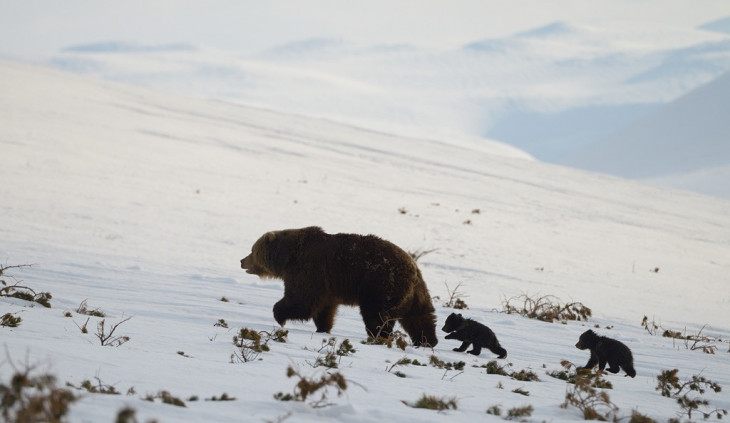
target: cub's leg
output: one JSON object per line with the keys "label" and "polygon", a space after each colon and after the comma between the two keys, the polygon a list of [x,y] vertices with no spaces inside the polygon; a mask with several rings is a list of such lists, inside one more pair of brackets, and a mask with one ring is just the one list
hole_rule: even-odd
{"label": "cub's leg", "polygon": [[470,354],[474,354],[472,355],[478,356],[481,352],[482,347],[479,345],[475,343],[472,350],[467,352]]}
{"label": "cub's leg", "polygon": [[466,350],[471,344],[471,342],[469,341],[463,341],[460,347],[454,348],[453,351],[460,352],[462,352]]}

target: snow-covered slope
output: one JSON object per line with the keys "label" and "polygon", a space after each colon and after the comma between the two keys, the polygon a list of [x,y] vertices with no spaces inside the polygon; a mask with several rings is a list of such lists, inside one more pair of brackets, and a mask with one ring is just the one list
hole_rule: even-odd
{"label": "snow-covered slope", "polygon": [[[575,151],[602,140],[692,90],[730,71],[730,37],[721,30],[722,20],[697,28],[663,25],[651,22],[631,25],[594,25],[566,20],[499,37],[476,40],[457,48],[439,49],[413,45],[357,42],[335,37],[306,39],[271,48],[256,54],[183,44],[144,45],[120,42],[78,44],[56,54],[46,62],[58,68],[205,98],[216,98],[264,108],[342,122],[418,138],[434,139],[478,149],[484,138],[505,142],[543,161],[566,165]],[[652,140],[641,140],[627,149],[609,151],[609,155],[633,155],[633,151],[651,148]],[[712,190],[695,180],[694,184],[669,184],[715,194],[728,190]],[[706,125],[702,132],[720,138],[724,132],[722,126]],[[706,173],[716,165],[709,162],[699,168]],[[683,156],[671,156],[672,161],[683,160]],[[603,164],[591,170],[605,170]]]}
{"label": "snow-covered slope", "polygon": [[730,121],[727,117],[727,111],[730,107],[730,72],[712,81],[696,89],[637,122],[576,154],[566,164],[630,178],[670,178],[695,173],[708,173],[712,168],[716,172],[713,176],[715,183],[700,183],[695,189],[705,189],[708,194],[730,195],[730,187],[726,182],[730,176]]}
{"label": "snow-covered slope", "polygon": [[503,37],[482,39],[449,50],[418,47],[412,45],[357,42],[339,38],[308,39],[275,47],[256,55],[201,47],[153,46],[118,43],[76,45],[56,54],[48,63],[60,68],[192,95],[236,101],[281,111],[326,118],[407,135],[448,140],[460,137],[486,137],[509,143],[545,161],[559,162],[578,147],[601,139],[657,107],[730,70],[730,39],[727,34],[697,29],[646,24],[633,26],[594,26],[561,21]]}
{"label": "snow-covered slope", "polygon": [[[26,360],[76,386],[95,377],[133,395],[109,396],[87,393],[72,409],[72,421],[110,421],[125,404],[139,410],[140,420],[181,421],[266,421],[291,414],[288,421],[469,421],[498,418],[485,414],[487,407],[533,405],[533,420],[571,421],[583,419],[575,408],[561,409],[567,384],[544,373],[559,368],[561,358],[582,365],[588,354],[573,348],[579,334],[590,327],[627,343],[634,351],[638,377],[608,376],[615,388],[608,393],[625,417],[633,408],[663,421],[675,415],[677,404],[653,391],[659,371],[679,367],[681,377],[701,373],[724,386],[730,385],[727,344],[720,342],[716,356],[686,349],[683,343],[648,334],[639,324],[644,315],[671,329],[697,333],[725,339],[730,335],[727,319],[730,235],[729,202],[526,160],[503,150],[476,150],[215,101],[202,101],[19,64],[1,63],[0,68],[0,217],[0,257],[6,265],[35,264],[12,273],[27,286],[53,293],[52,308],[32,307],[20,300],[0,299],[0,314],[10,313],[23,319],[19,328],[0,328],[0,341],[8,358],[0,364],[0,380],[7,381],[13,369]],[[290,392],[297,381],[286,377],[286,366],[293,365],[307,375],[322,375],[322,369],[309,366],[321,353],[321,337],[311,323],[289,324],[289,340],[249,363],[231,363],[232,337],[242,327],[272,331],[271,305],[283,294],[280,281],[262,281],[243,272],[237,265],[257,237],[267,230],[320,224],[328,232],[374,233],[410,250],[436,250],[418,260],[432,294],[443,297],[458,283],[470,308],[461,312],[491,326],[510,355],[501,364],[537,372],[540,382],[523,382],[486,373],[478,367],[494,357],[484,351],[479,358],[451,351],[457,344],[443,339],[434,350],[361,345],[365,333],[356,309],[342,308],[331,336],[352,341],[358,352],[340,360],[340,370],[351,384],[342,398],[330,391],[331,406],[319,409],[301,403],[275,401],[275,392]],[[589,323],[550,324],[500,313],[504,299],[524,293],[584,302],[595,314]],[[101,347],[93,333],[97,317],[88,324],[92,334],[80,333],[86,317],[73,312],[83,300],[107,313],[107,323],[134,316],[117,330],[132,339],[120,347]],[[387,370],[404,356],[427,363],[431,353],[446,361],[466,361],[464,373],[426,367],[403,367],[404,379]],[[140,399],[164,389],[185,400],[196,394],[202,399],[227,393],[235,402],[188,401],[185,409]],[[414,401],[423,394],[457,398],[459,408],[444,413],[410,408],[401,401]],[[730,408],[726,395],[706,394],[714,406]],[[437,302],[439,327],[451,311]],[[530,392],[529,398],[511,392],[518,387]],[[224,318],[229,329],[213,325]]]}

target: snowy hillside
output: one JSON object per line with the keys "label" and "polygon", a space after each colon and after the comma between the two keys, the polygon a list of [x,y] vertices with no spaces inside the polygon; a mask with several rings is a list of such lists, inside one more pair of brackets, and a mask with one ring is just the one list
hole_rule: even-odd
{"label": "snowy hillside", "polygon": [[59,68],[191,95],[236,101],[282,111],[330,119],[425,138],[486,137],[509,143],[545,161],[559,162],[577,148],[603,137],[730,69],[730,39],[726,34],[701,30],[661,27],[596,27],[560,21],[503,37],[477,40],[452,50],[430,49],[401,44],[371,44],[335,38],[318,38],[284,44],[254,55],[203,47],[104,43],[72,46],[53,56],[49,63]]}
{"label": "snowy hillside", "polygon": [[[634,25],[594,25],[564,20],[498,37],[477,39],[454,48],[440,49],[400,43],[358,42],[336,37],[308,38],[253,53],[184,44],[149,45],[119,42],[76,44],[53,55],[46,63],[57,68],[204,98],[216,98],[269,109],[327,119],[398,134],[453,143],[480,149],[483,139],[498,140],[518,148],[543,161],[567,165],[575,151],[605,139],[684,94],[730,71],[730,38],[718,20],[700,28],[662,25],[649,21]],[[610,155],[623,156],[654,148],[652,139],[633,139],[610,151]],[[683,184],[679,180],[675,186],[721,195],[728,189],[709,189],[718,183]],[[713,139],[725,135],[723,126],[713,119],[702,130]],[[667,151],[663,167],[685,158]],[[716,165],[709,162],[697,164],[702,172]],[[631,177],[640,169],[633,169],[620,175]],[[727,163],[730,157],[725,154],[714,158]],[[605,171],[605,163],[590,170]],[[660,176],[677,175],[678,168]],[[669,127],[672,121],[657,121]]]}
{"label": "snowy hillside", "polygon": [[[573,346],[588,327],[628,344],[633,351],[638,376],[606,375],[614,388],[607,391],[623,418],[635,410],[663,422],[680,411],[675,399],[662,397],[654,388],[660,371],[679,368],[682,380],[700,374],[724,386],[724,392],[704,394],[714,407],[729,409],[730,373],[727,310],[730,300],[730,202],[537,162],[496,142],[473,150],[427,139],[411,138],[213,100],[204,101],[27,65],[0,63],[0,217],[0,260],[5,266],[34,264],[7,272],[25,285],[52,293],[51,309],[0,296],[0,313],[22,318],[19,327],[0,327],[4,359],[0,361],[0,384],[26,363],[56,375],[60,385],[80,386],[85,380],[113,385],[122,395],[101,395],[70,387],[83,398],[71,407],[70,422],[112,421],[123,406],[137,409],[139,421],[181,422],[198,421],[382,422],[503,420],[485,411],[496,404],[503,409],[532,405],[531,421],[580,421],[583,417],[576,407],[560,408],[571,385],[546,374],[561,369],[561,359],[584,365],[589,353]],[[323,355],[322,338],[311,322],[287,324],[288,342],[274,343],[253,362],[237,362],[232,338],[242,327],[267,332],[277,328],[270,309],[284,292],[280,280],[260,280],[240,270],[239,261],[259,236],[267,230],[320,225],[328,232],[373,233],[412,252],[433,250],[418,261],[436,303],[439,329],[453,309],[443,307],[443,300],[457,284],[469,308],[460,312],[492,327],[509,356],[498,364],[514,371],[533,371],[540,380],[529,382],[487,373],[482,367],[495,357],[486,350],[478,357],[451,351],[459,342],[442,339],[434,350],[364,345],[364,328],[357,309],[342,307],[331,335],[339,343],[349,338],[357,352],[340,358],[338,370],[350,384],[342,397],[330,387],[327,407],[273,399],[276,392],[291,393],[297,378],[286,378],[288,365],[310,378],[326,374],[313,364]],[[520,295],[553,295],[564,301],[578,301],[593,309],[589,322],[546,323],[502,312],[505,299]],[[649,334],[640,324],[644,315],[664,328],[712,337],[715,355],[689,349],[684,341]],[[100,319],[76,312],[85,299],[90,309],[101,308],[108,325],[132,316],[117,329],[130,340],[119,347],[101,346],[94,333]],[[424,394],[455,399],[459,408],[440,412],[408,407]],[[447,362],[465,361],[463,372],[431,366],[393,365],[404,358],[428,363],[432,354]],[[185,401],[185,408],[143,400],[164,390]],[[205,401],[226,392],[234,401]],[[89,334],[80,332],[88,318]]]}
{"label": "snowy hillside", "polygon": [[[706,179],[697,184],[696,190],[704,189],[707,194],[730,197],[730,186],[724,182],[730,180],[730,121],[727,117],[727,111],[730,107],[730,72],[694,90],[626,128],[585,149],[566,162],[570,165],[631,178],[656,178],[689,177],[703,175]],[[693,188],[692,183],[683,188]]]}

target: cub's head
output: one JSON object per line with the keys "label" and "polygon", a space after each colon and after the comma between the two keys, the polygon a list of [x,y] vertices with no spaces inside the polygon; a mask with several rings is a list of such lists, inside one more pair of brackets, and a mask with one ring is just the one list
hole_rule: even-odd
{"label": "cub's head", "polygon": [[579,341],[575,344],[576,348],[583,350],[591,348],[595,346],[598,336],[596,333],[589,329],[582,334],[579,338]]}
{"label": "cub's head", "polygon": [[458,329],[464,320],[463,316],[461,314],[451,313],[447,318],[445,324],[442,329],[442,331],[447,332],[452,332]]}
{"label": "cub's head", "polygon": [[250,254],[241,260],[241,268],[250,274],[257,275],[262,278],[279,278],[288,259],[289,250],[286,246],[287,242],[280,235],[278,231],[271,231],[263,235],[253,244]]}

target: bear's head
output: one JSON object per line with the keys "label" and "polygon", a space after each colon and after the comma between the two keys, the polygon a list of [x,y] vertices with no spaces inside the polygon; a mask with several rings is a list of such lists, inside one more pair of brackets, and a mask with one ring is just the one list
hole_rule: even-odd
{"label": "bear's head", "polygon": [[241,260],[241,268],[250,274],[257,275],[262,278],[276,278],[281,276],[281,272],[287,260],[288,251],[285,240],[279,235],[278,231],[271,231],[261,236],[253,245],[250,254]]}
{"label": "bear's head", "polygon": [[458,329],[464,320],[463,316],[461,314],[451,313],[447,318],[446,322],[442,329],[442,331],[450,333]]}
{"label": "bear's head", "polygon": [[240,261],[242,269],[246,270],[247,273],[257,275],[262,278],[281,278],[287,267],[292,260],[297,252],[297,248],[301,245],[307,236],[324,233],[320,227],[310,227],[309,228],[291,229],[276,231],[270,231],[260,237],[252,246],[251,253]]}
{"label": "bear's head", "polygon": [[582,334],[579,338],[579,341],[575,344],[576,348],[583,350],[592,348],[595,346],[598,335],[596,333],[589,329]]}

